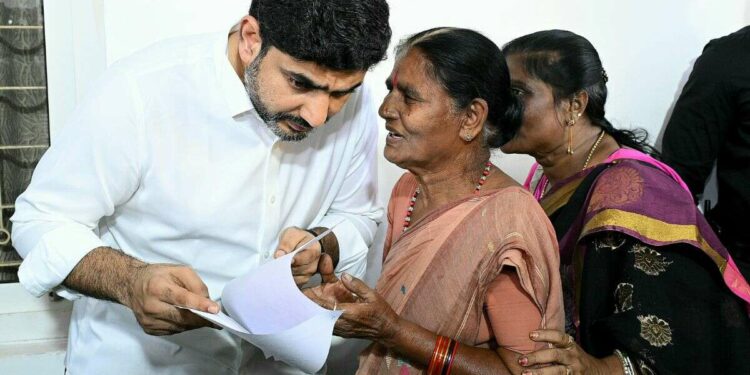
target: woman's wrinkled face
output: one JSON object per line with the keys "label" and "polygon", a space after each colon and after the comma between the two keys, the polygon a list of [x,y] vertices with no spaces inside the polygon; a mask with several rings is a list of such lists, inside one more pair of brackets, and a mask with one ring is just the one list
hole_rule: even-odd
{"label": "woman's wrinkled face", "polygon": [[379,115],[383,118],[388,132],[384,154],[386,159],[402,168],[409,169],[417,168],[438,169],[441,163],[451,162],[452,158],[463,145],[459,136],[460,128],[459,117],[455,113],[452,99],[441,85],[428,73],[429,63],[418,49],[410,49],[398,58],[386,85],[389,91],[379,109]]}
{"label": "woman's wrinkled face", "polygon": [[544,82],[528,74],[523,64],[523,56],[517,54],[506,57],[511,78],[511,87],[515,94],[519,96],[524,105],[524,111],[522,125],[514,137],[500,148],[505,153],[518,153],[529,154],[536,157],[542,157],[565,147],[564,110],[563,105],[556,103],[552,88]]}

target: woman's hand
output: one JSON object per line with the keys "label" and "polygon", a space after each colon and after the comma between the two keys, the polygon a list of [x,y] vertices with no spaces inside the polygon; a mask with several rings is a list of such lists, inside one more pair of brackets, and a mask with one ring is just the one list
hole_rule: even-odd
{"label": "woman's hand", "polygon": [[[345,303],[355,302],[356,298],[335,275],[332,260],[330,256],[324,254],[320,260],[319,268],[321,277],[321,284],[317,286],[303,289],[301,290],[307,297],[320,306],[335,310],[338,304]],[[330,304],[333,308],[328,307]]]}
{"label": "woman's hand", "polygon": [[375,291],[371,289],[362,281],[345,273],[341,280],[348,291],[358,298],[355,302],[340,304],[339,308],[344,311],[334,327],[334,334],[347,338],[364,338],[380,342],[387,341],[393,338],[398,331],[399,317],[386,301]]}
{"label": "woman's hand", "polygon": [[338,319],[334,328],[335,335],[347,338],[363,338],[381,342],[386,342],[395,336],[400,319],[396,313],[378,293],[368,287],[364,282],[345,273],[340,280],[323,284],[312,291],[305,290],[305,294],[324,308],[343,310],[343,314]]}
{"label": "woman's hand", "polygon": [[521,366],[529,368],[540,365],[545,367],[524,370],[523,375],[597,375],[622,374],[622,368],[618,360],[615,356],[599,359],[590,355],[577,345],[573,338],[561,331],[553,330],[539,330],[531,333],[530,337],[533,341],[550,343],[555,347],[547,349],[541,349],[520,357],[518,361]]}

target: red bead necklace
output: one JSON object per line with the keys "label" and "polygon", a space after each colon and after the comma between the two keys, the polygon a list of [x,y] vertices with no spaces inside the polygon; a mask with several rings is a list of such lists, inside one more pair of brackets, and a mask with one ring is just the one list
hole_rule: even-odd
{"label": "red bead necklace", "polygon": [[[407,231],[409,226],[411,222],[411,217],[421,188],[417,187],[409,203],[406,214],[404,220],[403,228],[402,232]],[[485,165],[482,175],[478,181],[475,187],[474,194],[478,195],[482,187],[490,173],[491,168],[493,165],[489,160]]]}

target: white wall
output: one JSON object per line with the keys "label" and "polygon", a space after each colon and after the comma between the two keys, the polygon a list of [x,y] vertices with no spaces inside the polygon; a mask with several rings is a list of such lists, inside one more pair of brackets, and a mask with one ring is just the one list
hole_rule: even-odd
{"label": "white wall", "polygon": [[[430,0],[391,1],[394,42],[406,35],[425,29],[441,25],[467,27],[480,31],[501,45],[516,37],[536,31],[555,28],[568,29],[588,38],[598,50],[610,80],[608,84],[610,95],[606,109],[610,119],[617,127],[642,127],[650,131],[652,143],[660,133],[669,111],[702,47],[711,39],[734,31],[750,23],[750,4],[745,0],[701,1],[648,1],[642,0],[620,1],[575,0],[569,1],[543,0],[530,1]],[[529,157],[513,155],[501,155],[494,160],[516,180],[523,180],[532,161]],[[397,171],[388,165],[381,165],[381,195],[387,193],[394,182]],[[390,60],[377,68],[374,75],[378,82],[383,82],[393,64]]]}
{"label": "white wall", "polygon": [[[437,26],[469,27],[481,31],[500,45],[516,37],[535,31],[554,28],[568,29],[587,37],[598,49],[609,77],[610,100],[606,110],[616,127],[645,127],[652,135],[652,143],[660,133],[673,103],[702,48],[710,39],[727,34],[750,23],[750,4],[745,0],[663,0],[657,1],[553,0],[501,1],[460,0],[390,0],[394,37],[392,45],[409,34]],[[45,0],[45,7],[52,142],[76,103],[107,65],[157,40],[174,36],[224,30],[246,13],[251,0]],[[379,199],[385,205],[391,188],[402,172],[381,157],[379,161]],[[498,154],[495,161],[513,177],[521,180],[531,163],[530,157]],[[367,78],[375,83],[377,98],[385,95],[384,83],[394,61],[390,58],[374,69]],[[352,366],[357,349],[352,348],[331,355],[347,359]],[[370,262],[377,267],[379,256],[374,251]],[[381,127],[380,150],[383,146],[385,131]],[[346,373],[350,371],[337,367],[331,372]],[[377,268],[370,275],[377,276]]]}
{"label": "white wall", "polygon": [[[559,1],[551,0],[524,1],[438,0],[391,0],[391,23],[394,33],[393,45],[407,35],[427,28],[444,25],[474,28],[484,33],[500,45],[518,36],[535,31],[554,28],[568,29],[586,37],[597,47],[609,76],[610,99],[606,109],[615,126],[646,128],[652,135],[652,143],[659,136],[674,100],[702,48],[710,39],[727,34],[750,23],[750,4],[745,0],[666,0],[658,1],[632,0],[627,2],[586,0]],[[150,43],[167,37],[225,29],[248,10],[249,0],[216,0],[209,2],[198,0],[109,0],[85,0],[90,7],[97,9],[89,13],[100,18],[94,23],[104,30],[104,63],[108,64]],[[379,168],[380,180],[379,199],[385,203],[393,184],[402,172],[381,157]],[[517,179],[522,179],[531,162],[529,157],[501,155],[495,158],[500,166]],[[378,98],[385,95],[384,82],[394,61],[390,58],[374,69],[367,78],[375,82]],[[381,147],[384,141],[384,131],[381,127]]]}
{"label": "white wall", "polygon": [[101,4],[99,0],[43,0],[47,63],[47,73],[51,138],[54,140],[57,130],[65,123],[78,102],[98,76],[106,68],[103,26],[104,18],[101,12]]}

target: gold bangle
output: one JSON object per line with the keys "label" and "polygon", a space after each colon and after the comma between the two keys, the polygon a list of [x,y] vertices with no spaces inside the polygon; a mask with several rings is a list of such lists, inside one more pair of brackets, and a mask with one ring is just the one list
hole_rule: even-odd
{"label": "gold bangle", "polygon": [[613,353],[617,356],[621,363],[623,367],[623,371],[624,375],[636,375],[632,363],[627,355],[622,352],[618,349],[616,349]]}

